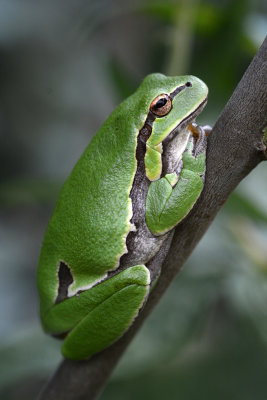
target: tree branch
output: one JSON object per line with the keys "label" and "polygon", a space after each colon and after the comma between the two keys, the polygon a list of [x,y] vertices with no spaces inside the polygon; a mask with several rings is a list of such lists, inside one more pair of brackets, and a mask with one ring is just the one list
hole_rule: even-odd
{"label": "tree branch", "polygon": [[41,395],[39,400],[76,400],[95,399],[107,381],[122,354],[144,321],[167,288],[207,229],[221,207],[238,184],[258,163],[266,158],[266,148],[263,143],[263,132],[267,125],[267,37],[248,68],[229,101],[217,121],[208,142],[206,179],[204,189],[196,205],[186,219],[176,228],[170,249],[163,266],[161,276],[146,305],[126,334],[110,347],[97,354],[87,361],[76,362],[68,360],[64,360]]}

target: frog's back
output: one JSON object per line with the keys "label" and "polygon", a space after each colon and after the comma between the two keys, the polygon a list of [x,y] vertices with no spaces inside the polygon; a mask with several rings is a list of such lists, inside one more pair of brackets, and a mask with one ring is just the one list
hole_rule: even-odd
{"label": "frog's back", "polygon": [[134,96],[131,96],[116,109],[105,122],[86,149],[77,163],[62,189],[58,199],[44,238],[40,259],[38,273],[38,279],[41,301],[41,309],[45,310],[53,304],[57,295],[58,285],[58,272],[60,263],[64,263],[69,269],[73,279],[68,294],[70,295],[93,285],[104,277],[107,271],[117,268],[121,255],[126,252],[125,239],[131,228],[130,220],[132,216],[132,209],[131,200],[129,196],[136,169],[136,160],[135,155],[138,132],[144,122],[144,116],[136,119],[136,113]]}

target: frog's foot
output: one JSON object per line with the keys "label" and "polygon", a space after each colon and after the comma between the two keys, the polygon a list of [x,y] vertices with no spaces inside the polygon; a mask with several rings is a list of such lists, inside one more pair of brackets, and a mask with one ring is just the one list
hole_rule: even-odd
{"label": "frog's foot", "polygon": [[188,127],[191,132],[194,139],[195,144],[193,152],[195,156],[204,151],[205,152],[207,144],[207,138],[209,135],[212,129],[212,127],[208,125],[202,126],[198,125],[194,122],[192,122],[192,123],[188,125]]}
{"label": "frog's foot", "polygon": [[196,124],[198,123],[195,122],[193,122],[188,125],[189,130],[191,131],[193,136],[196,138],[194,139],[198,139],[202,130],[205,134],[205,136],[208,136],[210,133],[212,129],[213,128],[209,125],[207,125],[201,126]]}
{"label": "frog's foot", "polygon": [[78,360],[86,359],[107,347],[120,338],[131,325],[145,301],[148,295],[150,286],[150,274],[148,269],[143,265],[137,265],[126,269],[109,279],[92,288],[55,305],[48,313],[45,320],[45,325],[47,324],[54,334],[61,334],[65,332],[69,332],[65,338],[62,348],[62,352],[65,357]]}

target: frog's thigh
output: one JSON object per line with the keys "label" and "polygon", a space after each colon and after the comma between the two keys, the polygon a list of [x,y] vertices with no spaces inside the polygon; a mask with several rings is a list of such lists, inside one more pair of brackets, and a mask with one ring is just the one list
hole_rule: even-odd
{"label": "frog's thigh", "polygon": [[178,181],[175,185],[172,181],[174,173],[169,175],[172,179],[166,178],[167,176],[157,181],[151,183],[148,193],[146,203],[146,219],[147,225],[151,232],[156,235],[160,235],[168,231],[177,225],[189,212],[198,198],[203,188],[203,184],[202,180],[198,174],[190,170],[184,169],[181,173]]}
{"label": "frog's thigh", "polygon": [[[107,347],[115,341],[128,329],[148,295],[150,279],[149,270],[143,265],[140,265],[128,268],[112,278],[97,286],[99,288],[103,287],[103,291],[109,292],[109,296],[89,312],[84,317],[67,336],[63,344],[62,349],[63,355],[72,359],[85,359]],[[110,286],[112,286],[112,293],[110,293]]]}

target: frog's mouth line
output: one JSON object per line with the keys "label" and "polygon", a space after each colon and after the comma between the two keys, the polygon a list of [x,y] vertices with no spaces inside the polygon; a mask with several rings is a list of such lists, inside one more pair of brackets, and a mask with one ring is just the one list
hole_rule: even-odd
{"label": "frog's mouth line", "polygon": [[163,145],[167,144],[168,142],[172,141],[173,138],[187,127],[189,124],[194,123],[195,123],[195,118],[197,117],[207,104],[208,98],[206,97],[199,105],[192,114],[191,114],[183,119],[169,134],[163,141]]}

